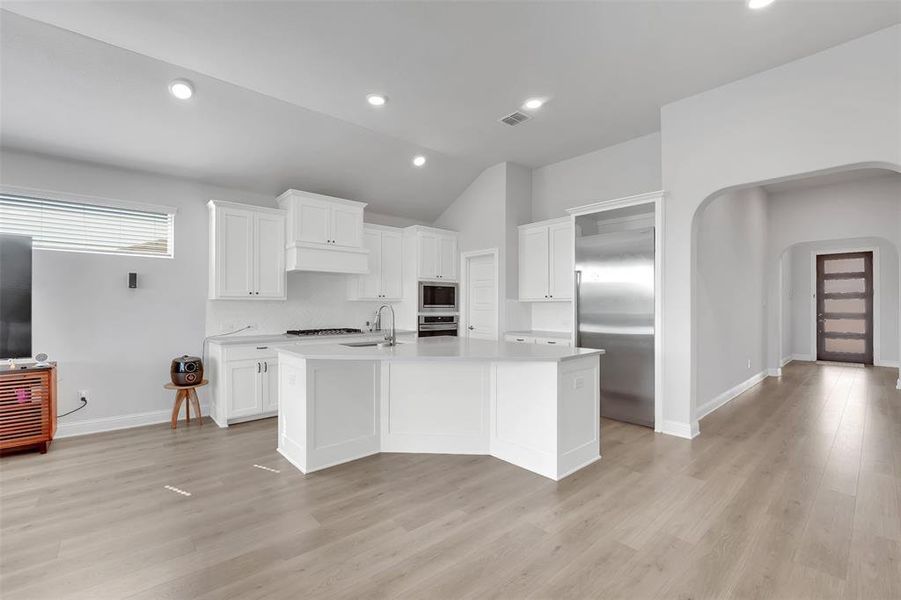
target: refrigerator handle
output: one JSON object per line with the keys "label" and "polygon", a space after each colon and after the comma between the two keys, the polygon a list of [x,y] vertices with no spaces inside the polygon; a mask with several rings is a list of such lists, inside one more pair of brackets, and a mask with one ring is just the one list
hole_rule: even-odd
{"label": "refrigerator handle", "polygon": [[580,290],[582,274],[582,270],[575,270],[574,273],[573,308],[574,312],[573,322],[574,334],[574,347],[580,347],[579,318],[579,304]]}

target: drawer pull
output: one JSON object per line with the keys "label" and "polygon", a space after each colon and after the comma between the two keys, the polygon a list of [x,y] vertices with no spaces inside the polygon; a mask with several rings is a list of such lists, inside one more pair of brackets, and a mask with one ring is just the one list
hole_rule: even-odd
{"label": "drawer pull", "polygon": [[256,349],[260,350],[267,349],[268,349],[268,346],[257,346]]}

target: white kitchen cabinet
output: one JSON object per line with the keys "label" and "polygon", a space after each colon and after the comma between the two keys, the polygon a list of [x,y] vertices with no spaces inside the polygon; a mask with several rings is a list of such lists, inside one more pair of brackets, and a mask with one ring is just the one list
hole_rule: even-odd
{"label": "white kitchen cabinet", "polygon": [[458,277],[458,244],[456,232],[419,226],[407,227],[408,236],[413,242],[417,251],[416,260],[417,265],[416,272],[419,280],[439,280],[456,281]]}
{"label": "white kitchen cabinet", "polygon": [[403,235],[400,229],[376,225],[365,224],[363,234],[363,245],[369,252],[369,272],[349,281],[349,296],[351,300],[400,300],[403,296]]}
{"label": "white kitchen cabinet", "polygon": [[369,272],[368,259],[369,253],[364,245],[363,232],[363,218],[365,203],[296,190],[288,190],[278,197],[279,207],[287,211],[287,233],[286,266],[288,270],[352,273],[365,273]]}
{"label": "white kitchen cabinet", "polygon": [[519,226],[519,297],[521,301],[541,302],[564,301],[572,299],[573,285],[573,233],[571,219],[565,218]]}
{"label": "white kitchen cabinet", "polygon": [[285,211],[212,200],[208,204],[209,209],[210,235],[209,299],[286,299],[285,255],[284,251],[285,229]]}
{"label": "white kitchen cabinet", "polygon": [[230,392],[228,396],[228,413],[233,418],[241,418],[260,414],[262,409],[262,399],[260,375],[260,361],[249,359],[247,360],[237,360],[227,363],[225,367],[225,377],[227,381],[227,386]]}

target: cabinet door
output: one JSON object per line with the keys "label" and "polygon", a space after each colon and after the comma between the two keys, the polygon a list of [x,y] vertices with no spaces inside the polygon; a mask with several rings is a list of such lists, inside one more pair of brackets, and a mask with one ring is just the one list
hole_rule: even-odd
{"label": "cabinet door", "polygon": [[573,242],[573,231],[571,223],[562,223],[549,226],[548,230],[549,242],[549,297],[555,300],[572,299],[574,281]]}
{"label": "cabinet door", "polygon": [[357,295],[359,299],[378,299],[381,293],[380,288],[381,271],[382,267],[381,244],[381,232],[374,230],[365,230],[363,234],[363,247],[369,250],[369,273],[359,276]]}
{"label": "cabinet door", "polygon": [[352,247],[360,247],[362,242],[363,218],[363,214],[361,210],[355,207],[349,207],[338,205],[334,205],[331,210],[331,234],[330,238],[333,244]]}
{"label": "cabinet door", "polygon": [[215,237],[216,245],[216,257],[215,298],[246,298],[252,296],[254,281],[253,212],[223,207],[217,209]]}
{"label": "cabinet door", "polygon": [[399,233],[381,232],[381,278],[380,287],[383,299],[401,300],[403,296],[403,236]]}
{"label": "cabinet door", "polygon": [[457,280],[457,241],[455,236],[438,236],[438,260],[439,266],[438,273],[441,279],[453,280]]}
{"label": "cabinet door", "polygon": [[295,200],[293,215],[293,228],[295,239],[290,241],[319,243],[326,244],[331,238],[330,219],[332,204],[312,199]]}
{"label": "cabinet door", "polygon": [[519,230],[519,299],[526,301],[547,300],[549,295],[548,288],[549,253],[548,227],[537,227]]}
{"label": "cabinet door", "polygon": [[263,360],[263,372],[261,375],[261,394],[262,402],[261,411],[265,413],[273,412],[277,412],[278,408],[278,362],[277,357],[273,356]]}
{"label": "cabinet door", "polygon": [[285,298],[286,273],[285,268],[285,227],[284,218],[278,215],[262,214],[256,214],[255,219],[254,241],[255,247],[255,297],[266,298]]}
{"label": "cabinet door", "polygon": [[436,279],[438,275],[438,242],[436,234],[426,233],[420,233],[418,237],[419,271],[418,275],[420,279]]}
{"label": "cabinet door", "polygon": [[258,415],[262,410],[262,402],[260,381],[262,372],[262,361],[255,359],[228,361],[225,367],[225,375],[227,379],[227,394],[228,418],[237,418]]}

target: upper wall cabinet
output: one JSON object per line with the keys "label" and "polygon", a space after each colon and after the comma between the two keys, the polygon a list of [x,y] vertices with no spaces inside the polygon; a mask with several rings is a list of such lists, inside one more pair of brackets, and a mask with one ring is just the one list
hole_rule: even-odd
{"label": "upper wall cabinet", "polygon": [[420,226],[414,226],[406,229],[412,247],[416,249],[416,272],[419,280],[441,280],[456,281],[458,277],[457,269],[458,259],[458,249],[457,232]]}
{"label": "upper wall cabinet", "polygon": [[519,300],[524,301],[533,301],[537,302],[571,300],[573,291],[573,231],[571,219],[568,217],[519,226]]}
{"label": "upper wall cabinet", "polygon": [[403,296],[403,234],[401,229],[385,226],[365,224],[363,231],[364,246],[369,250],[369,273],[352,279],[348,283],[350,300],[401,300]]}
{"label": "upper wall cabinet", "polygon": [[210,234],[209,299],[286,299],[285,246],[285,212],[280,210],[212,200],[208,203]]}
{"label": "upper wall cabinet", "polygon": [[358,202],[296,190],[288,190],[278,197],[279,206],[288,212],[287,229],[286,266],[287,270],[339,272],[346,273],[368,273],[368,251],[363,244],[363,214],[366,204]]}

